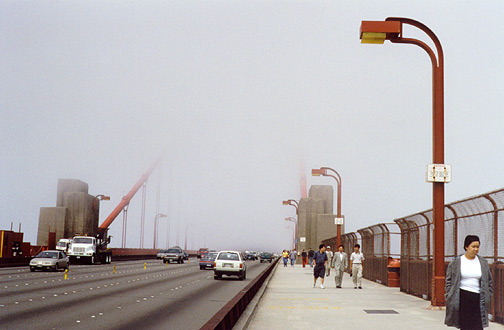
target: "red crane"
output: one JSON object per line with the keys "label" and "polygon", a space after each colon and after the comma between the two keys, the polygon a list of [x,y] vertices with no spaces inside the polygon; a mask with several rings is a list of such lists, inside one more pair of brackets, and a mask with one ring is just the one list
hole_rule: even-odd
{"label": "red crane", "polygon": [[159,157],[145,173],[141,177],[135,185],[126,196],[123,197],[121,201],[108,217],[107,217],[99,227],[98,232],[102,237],[107,235],[103,235],[108,229],[111,224],[121,212],[124,208],[128,206],[132,198],[148,179],[151,174],[161,161],[163,157]]}

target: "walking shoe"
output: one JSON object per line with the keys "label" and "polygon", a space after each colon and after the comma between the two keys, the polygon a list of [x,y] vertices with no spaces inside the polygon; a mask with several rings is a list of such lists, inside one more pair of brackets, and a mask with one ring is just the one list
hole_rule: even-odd
{"label": "walking shoe", "polygon": [[336,288],[343,288],[340,286],[336,286]]}
{"label": "walking shoe", "polygon": [[325,289],[325,288],[321,283],[320,287],[321,289]]}
{"label": "walking shoe", "polygon": [[359,285],[359,289],[362,289],[361,285],[360,287]]}
{"label": "walking shoe", "polygon": [[313,288],[315,288],[316,284],[315,282],[313,285]]}
{"label": "walking shoe", "polygon": [[357,289],[357,287],[354,287],[354,289]]}

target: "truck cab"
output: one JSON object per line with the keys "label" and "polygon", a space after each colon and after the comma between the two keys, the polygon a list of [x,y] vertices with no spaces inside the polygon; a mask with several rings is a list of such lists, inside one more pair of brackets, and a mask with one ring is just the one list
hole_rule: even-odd
{"label": "truck cab", "polygon": [[103,243],[101,240],[91,236],[75,236],[72,241],[72,243],[68,251],[68,255],[71,261],[86,261],[90,264],[94,264],[96,261],[100,261],[102,263],[110,263],[111,261],[112,255],[111,251],[103,247]]}
{"label": "truck cab", "polygon": [[72,240],[70,239],[66,239],[62,238],[64,239],[60,239],[56,245],[56,250],[62,251],[66,253],[67,253],[70,247]]}

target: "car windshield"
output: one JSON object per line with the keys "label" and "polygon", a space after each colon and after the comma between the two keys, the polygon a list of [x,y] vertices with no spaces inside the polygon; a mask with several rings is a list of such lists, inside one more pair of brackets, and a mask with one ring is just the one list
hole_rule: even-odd
{"label": "car windshield", "polygon": [[76,238],[72,241],[75,243],[79,243],[92,244],[92,238]]}
{"label": "car windshield", "polygon": [[209,254],[204,256],[203,259],[208,260],[215,260],[215,259],[217,255],[217,253],[209,253]]}
{"label": "car windshield", "polygon": [[52,252],[44,251],[40,253],[35,257],[38,258],[50,258],[57,259],[58,257],[58,252]]}
{"label": "car windshield", "polygon": [[157,252],[159,253],[166,253],[166,250],[161,250],[159,251]]}
{"label": "car windshield", "polygon": [[261,256],[268,257],[272,255],[269,253],[262,253]]}
{"label": "car windshield", "polygon": [[177,249],[169,249],[165,252],[170,253],[178,253],[181,252]]}
{"label": "car windshield", "polygon": [[239,260],[239,257],[237,253],[232,253],[227,252],[223,253],[220,253],[218,257],[218,260]]}
{"label": "car windshield", "polygon": [[66,247],[66,243],[64,242],[58,242],[57,245],[59,247]]}

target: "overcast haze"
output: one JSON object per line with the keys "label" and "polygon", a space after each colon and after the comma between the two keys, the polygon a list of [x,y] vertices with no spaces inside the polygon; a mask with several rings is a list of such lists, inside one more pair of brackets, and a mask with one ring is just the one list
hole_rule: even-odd
{"label": "overcast haze", "polygon": [[[165,154],[163,162],[148,182],[145,245],[152,248],[153,222],[156,212],[156,188],[161,187],[160,212],[170,215],[160,220],[160,245],[184,244],[185,230],[188,226],[188,248],[207,247],[267,250],[290,248],[292,232],[284,217],[295,216],[294,208],[281,205],[283,199],[300,199],[300,173],[303,167],[309,184],[334,184],[329,178],[310,177],[310,169],[325,166],[336,168],[343,178],[342,210],[349,231],[432,208],[432,185],[425,182],[425,165],[432,162],[431,95],[431,63],[425,52],[416,46],[394,44],[360,45],[359,35],[360,20],[382,20],[390,16],[411,17],[429,26],[441,40],[445,56],[445,162],[453,166],[453,181],[446,186],[446,203],[503,187],[503,135],[504,49],[497,39],[504,34],[502,1],[182,1],[2,1],[0,5],[0,230],[21,224],[26,240],[35,244],[40,207],[56,205],[57,178],[74,178],[89,183],[89,194],[110,194],[111,200],[101,202],[100,224],[160,154]],[[129,206],[127,247],[139,247],[140,192]],[[112,246],[121,247],[122,215],[111,226]],[[405,29],[404,35],[427,39],[412,29]]]}

